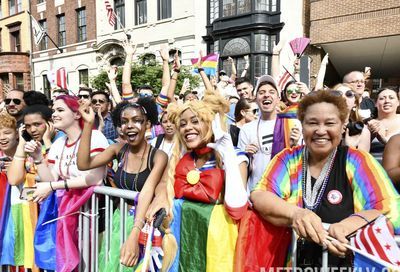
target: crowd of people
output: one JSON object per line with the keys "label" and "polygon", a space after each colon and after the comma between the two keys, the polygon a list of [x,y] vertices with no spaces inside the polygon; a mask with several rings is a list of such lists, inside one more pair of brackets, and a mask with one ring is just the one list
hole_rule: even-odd
{"label": "crowd of people", "polygon": [[[201,56],[196,66],[205,88],[200,92],[190,91],[187,81],[181,91],[176,90],[181,64],[177,53],[170,68],[168,48],[160,48],[163,72],[161,90],[155,90],[150,86],[131,86],[131,67],[136,48],[132,40],[122,42],[126,54],[121,86],[117,86],[117,68],[112,66],[108,72],[108,90],[95,90],[82,86],[75,96],[62,89],[53,90],[51,101],[41,92],[12,89],[6,94],[0,116],[0,265],[23,266],[33,270],[75,271],[79,263],[79,251],[77,246],[78,210],[91,196],[94,186],[110,186],[139,193],[135,201],[129,202],[128,228],[129,234],[122,247],[105,252],[105,246],[101,246],[100,256],[108,255],[108,262],[100,265],[100,271],[119,271],[121,264],[126,270],[137,265],[144,259],[143,229],[164,210],[166,215],[159,229],[163,242],[162,267],[157,257],[152,266],[162,271],[258,271],[262,268],[287,266],[293,229],[298,236],[297,264],[302,267],[320,267],[323,247],[330,251],[329,266],[351,268],[353,256],[344,245],[350,241],[348,235],[385,213],[396,234],[400,234],[400,197],[397,191],[400,187],[400,124],[398,87],[385,87],[375,91],[366,89],[372,71],[350,71],[334,86],[324,87],[324,74],[328,59],[323,59],[315,87],[299,81],[298,59],[294,63],[294,73],[281,89],[277,81],[279,45],[274,48],[272,75],[261,75],[254,86],[246,74],[249,61],[246,57],[246,68],[239,77],[232,59],[232,75],[220,70],[218,77],[208,77],[203,69]],[[120,232],[119,224],[114,224],[111,232],[119,246]],[[114,210],[113,221],[119,219],[120,211]],[[333,243],[329,236],[339,241]],[[330,224],[328,229],[322,223]]]}

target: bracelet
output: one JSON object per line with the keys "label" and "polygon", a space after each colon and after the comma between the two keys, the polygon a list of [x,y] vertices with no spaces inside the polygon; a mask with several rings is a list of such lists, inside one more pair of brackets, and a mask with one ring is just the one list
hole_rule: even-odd
{"label": "bracelet", "polygon": [[204,71],[204,68],[200,67],[196,69],[198,70],[198,72]]}
{"label": "bracelet", "polygon": [[179,73],[180,73],[180,69],[174,68],[176,69],[173,69],[174,72]]}
{"label": "bracelet", "polygon": [[356,213],[354,214],[352,214],[348,217],[358,217],[364,220],[368,223],[370,223],[370,221],[365,217],[360,214]]}
{"label": "bracelet", "polygon": [[144,220],[136,219],[134,221],[134,226],[137,222],[138,223],[142,224],[143,227],[145,225],[145,221]]}
{"label": "bracelet", "polygon": [[172,78],[171,79],[171,80],[175,80],[176,81],[178,79]]}
{"label": "bracelet", "polygon": [[25,161],[25,157],[22,156],[14,155],[13,159],[23,161]]}
{"label": "bracelet", "polygon": [[67,191],[68,193],[69,189],[67,182],[67,179],[65,179],[64,182],[64,186],[66,191]]}
{"label": "bracelet", "polygon": [[50,181],[50,187],[54,193],[55,190],[52,185],[52,181]]}
{"label": "bracelet", "polygon": [[141,232],[141,228],[138,226],[134,225],[132,228],[132,232],[136,227],[139,231],[140,232]]}
{"label": "bracelet", "polygon": [[35,161],[33,162],[37,165],[40,165],[43,161],[43,157],[41,160]]}

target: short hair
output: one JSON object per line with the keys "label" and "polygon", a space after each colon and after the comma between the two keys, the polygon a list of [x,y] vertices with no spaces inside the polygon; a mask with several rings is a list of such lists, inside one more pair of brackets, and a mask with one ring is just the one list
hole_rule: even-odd
{"label": "short hair", "polygon": [[13,89],[9,90],[7,94],[8,94],[13,91],[20,92],[23,94],[25,94],[25,91],[20,89]]}
{"label": "short hair", "polygon": [[138,92],[143,89],[148,89],[152,91],[153,91],[153,90],[152,86],[148,85],[141,85],[136,88],[136,92]]}
{"label": "short hair", "polygon": [[33,114],[37,114],[41,115],[42,118],[47,121],[51,121],[52,119],[52,111],[48,106],[40,104],[33,104],[35,105],[27,106],[23,111],[23,118],[27,115]]}
{"label": "short hair", "polygon": [[98,90],[100,91],[92,92],[90,95],[91,99],[96,95],[104,95],[106,98],[108,103],[109,101],[110,103],[110,98],[108,93],[104,91]]}
{"label": "short hair", "polygon": [[16,130],[17,128],[17,122],[15,118],[6,112],[4,112],[4,111],[0,113],[0,129],[3,128],[10,128]]}
{"label": "short hair", "polygon": [[251,106],[249,102],[244,98],[241,98],[236,104],[234,114],[236,123],[243,119],[243,115],[241,113],[242,110],[247,110],[251,108]]}
{"label": "short hair", "polygon": [[148,97],[141,97],[134,103],[126,102],[124,101],[118,104],[117,105],[115,109],[112,113],[112,119],[115,127],[121,127],[121,115],[123,111],[129,108],[140,108],[142,112],[150,122],[153,125],[158,124],[158,112],[157,107],[155,102],[152,98]]}
{"label": "short hair", "polygon": [[397,95],[399,91],[398,92],[398,87],[393,86],[389,86],[387,87],[383,87],[378,89],[376,93],[378,97],[379,95],[379,94],[385,90],[390,90],[396,93],[396,95]]}
{"label": "short hair", "polygon": [[50,102],[48,99],[45,94],[33,90],[31,91],[25,92],[23,98],[27,106],[38,105],[50,106]]}
{"label": "short hair", "polygon": [[343,83],[350,83],[349,79],[347,78],[351,75],[349,74],[355,73],[359,73],[363,75],[364,74],[360,71],[354,70],[356,71],[351,71],[344,75],[343,80],[342,79]]}
{"label": "short hair", "polygon": [[80,87],[78,93],[81,91],[85,91],[89,92],[89,95],[91,95],[93,91],[92,92],[92,88],[86,87]]}
{"label": "short hair", "polygon": [[297,111],[298,119],[303,123],[308,107],[309,107],[315,104],[322,103],[327,103],[332,104],[336,106],[339,112],[339,119],[343,122],[345,122],[347,118],[348,112],[347,104],[345,98],[331,94],[332,90],[322,90],[316,91],[310,93],[303,98],[299,103],[298,112]]}
{"label": "short hair", "polygon": [[239,77],[241,78],[237,78],[235,82],[235,87],[236,87],[241,84],[244,83],[249,83],[247,84],[252,85],[251,81],[249,81],[251,80],[245,77]]}

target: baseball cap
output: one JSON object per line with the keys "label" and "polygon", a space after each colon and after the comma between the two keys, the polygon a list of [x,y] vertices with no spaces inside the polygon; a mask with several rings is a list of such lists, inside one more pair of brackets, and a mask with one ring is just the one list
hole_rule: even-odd
{"label": "baseball cap", "polygon": [[257,81],[255,91],[257,94],[260,84],[266,82],[273,86],[273,87],[277,90],[279,98],[281,96],[281,92],[280,88],[279,88],[277,83],[273,77],[269,75],[262,75]]}
{"label": "baseball cap", "polygon": [[219,73],[219,75],[223,75],[222,74],[226,75],[227,74],[225,70],[220,70]]}

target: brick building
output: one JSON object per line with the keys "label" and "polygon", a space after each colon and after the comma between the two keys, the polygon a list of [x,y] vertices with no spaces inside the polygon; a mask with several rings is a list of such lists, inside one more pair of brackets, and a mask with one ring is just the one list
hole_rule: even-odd
{"label": "brick building", "polygon": [[29,53],[31,49],[30,44],[30,35],[29,16],[27,12],[29,5],[29,0],[15,0],[11,1],[7,0],[0,0],[0,83],[0,98],[3,97],[3,93],[11,88],[15,88],[23,90],[29,90],[31,87],[30,70]]}
{"label": "brick building", "polygon": [[341,1],[329,0],[307,0],[305,6],[305,15],[309,21],[309,35],[313,44],[309,53],[313,55],[312,74],[316,74],[323,52],[329,52],[331,65],[328,69],[326,83],[330,85],[340,80],[345,73],[352,70],[362,70],[367,66],[372,68],[372,75],[374,79],[374,88],[389,85],[400,85],[400,44],[400,1],[396,0],[381,1],[377,0],[345,0]]}
{"label": "brick building", "polygon": [[[65,68],[67,73],[69,87],[73,92],[77,92],[79,84],[88,84],[90,74],[97,71],[97,66],[95,58],[95,53],[92,47],[96,41],[96,0],[82,0],[78,1],[58,0],[51,1],[37,0],[31,0],[31,12],[42,27],[47,32],[49,37],[44,37],[38,46],[33,45],[33,54],[32,58],[35,84],[35,90],[44,92],[49,95],[49,91],[50,87],[48,82],[46,76],[50,71],[61,68]],[[63,51],[61,53],[50,40],[50,37]]]}

